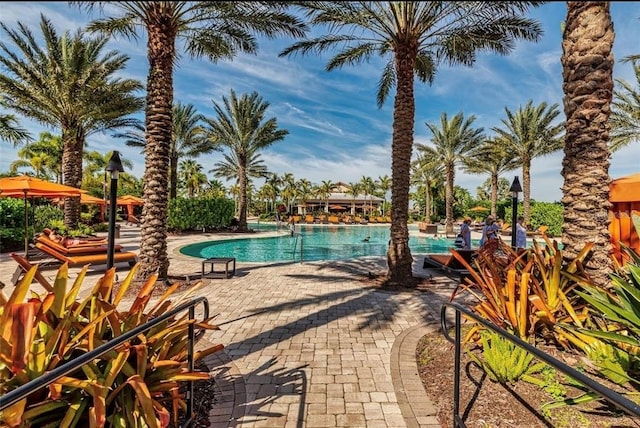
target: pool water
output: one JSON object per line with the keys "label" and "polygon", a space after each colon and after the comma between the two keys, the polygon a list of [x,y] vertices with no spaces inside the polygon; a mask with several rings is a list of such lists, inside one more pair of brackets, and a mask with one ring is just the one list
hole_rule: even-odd
{"label": "pool water", "polygon": [[[296,225],[296,233],[293,237],[286,229],[281,227],[283,234],[275,237],[258,237],[202,242],[181,247],[180,252],[186,255],[203,258],[222,257],[235,257],[238,262],[290,262],[347,259],[369,256],[386,256],[390,234],[389,227],[360,225],[352,226],[328,225],[323,226],[305,225]],[[410,236],[409,243],[412,254],[427,253],[448,253],[454,242],[452,239]],[[275,230],[276,226],[272,224],[250,224],[249,227],[255,230]],[[472,244],[477,246],[477,241]]]}

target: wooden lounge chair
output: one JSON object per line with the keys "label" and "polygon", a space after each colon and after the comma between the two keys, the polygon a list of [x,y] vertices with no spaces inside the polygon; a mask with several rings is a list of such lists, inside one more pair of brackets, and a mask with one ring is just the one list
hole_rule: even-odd
{"label": "wooden lounge chair", "polygon": [[313,215],[306,215],[305,218],[305,223],[309,224],[313,224],[315,219]]}
{"label": "wooden lounge chair", "polygon": [[332,215],[328,217],[328,223],[333,224],[339,224],[340,222],[339,217],[337,216]]}
{"label": "wooden lounge chair", "polygon": [[[459,276],[461,281],[466,277],[470,276],[469,272],[464,265],[463,265],[451,254],[429,254],[424,256],[423,268],[427,269],[428,268],[441,270],[446,274],[452,276]],[[477,250],[464,250],[455,250],[470,264],[472,264],[473,259],[477,253]]]}
{"label": "wooden lounge chair", "polygon": [[[52,257],[64,263],[65,262],[72,266],[90,264],[94,265],[107,264],[107,253],[106,249],[103,253],[85,253],[70,255],[65,255],[50,246],[37,241],[35,247]],[[118,263],[127,262],[131,266],[135,265],[137,258],[136,254],[132,252],[121,252],[114,252],[113,262]]]}

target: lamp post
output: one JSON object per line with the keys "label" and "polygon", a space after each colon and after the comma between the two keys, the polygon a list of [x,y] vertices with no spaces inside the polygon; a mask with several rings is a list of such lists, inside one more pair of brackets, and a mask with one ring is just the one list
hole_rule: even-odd
{"label": "lamp post", "polygon": [[514,249],[516,248],[517,218],[518,218],[517,211],[518,197],[518,193],[522,192],[522,188],[520,184],[518,176],[515,177],[510,188],[510,192],[512,193],[512,222],[511,245]]}
{"label": "lamp post", "polygon": [[106,168],[106,171],[110,172],[111,179],[110,186],[110,197],[109,216],[108,239],[107,262],[107,269],[112,268],[114,263],[115,232],[117,195],[117,185],[119,174],[119,172],[124,172],[118,151],[113,151],[112,155]]}

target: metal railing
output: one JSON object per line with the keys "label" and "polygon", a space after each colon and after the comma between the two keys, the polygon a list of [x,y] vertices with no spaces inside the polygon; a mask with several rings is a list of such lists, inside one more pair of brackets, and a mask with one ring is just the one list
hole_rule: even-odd
{"label": "metal railing", "polygon": [[[609,402],[631,415],[640,416],[640,405],[588,377],[584,374],[556,359],[514,335],[490,322],[466,308],[456,303],[444,303],[441,310],[441,328],[446,339],[455,344],[454,369],[454,386],[453,427],[466,427],[459,413],[460,399],[460,376],[461,354],[461,312],[485,327],[491,330],[532,354],[539,359],[577,381],[590,390],[596,393]],[[455,312],[455,339],[451,338],[448,332],[446,313],[447,308],[453,308]]]}
{"label": "metal railing", "polygon": [[[206,297],[199,297],[180,305],[166,313],[144,323],[97,347],[91,351],[81,355],[29,382],[7,393],[0,397],[0,411],[16,403],[34,392],[51,384],[61,377],[78,370],[84,365],[134,338],[138,335],[144,333],[159,324],[186,310],[189,310],[189,320],[195,320],[195,307],[202,302],[204,310],[203,320],[209,318],[209,304]],[[194,342],[204,334],[204,330],[200,330],[196,336],[193,322],[188,324],[187,368],[191,373],[194,369]],[[187,406],[184,427],[190,426],[193,418],[194,381],[189,381],[186,396]]]}

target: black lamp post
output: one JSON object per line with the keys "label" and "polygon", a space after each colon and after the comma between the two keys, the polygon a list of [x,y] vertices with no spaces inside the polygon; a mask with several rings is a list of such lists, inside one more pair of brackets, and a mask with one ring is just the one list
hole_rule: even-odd
{"label": "black lamp post", "polygon": [[521,191],[522,193],[522,188],[520,184],[518,176],[515,177],[510,188],[510,192],[512,193],[512,222],[511,245],[515,250],[516,246],[517,221],[518,215],[517,213],[518,195]]}
{"label": "black lamp post", "polygon": [[112,155],[106,168],[106,171],[110,172],[111,179],[110,188],[110,203],[108,237],[107,269],[113,268],[114,260],[115,234],[117,195],[117,185],[119,173],[124,171],[118,151],[113,151]]}

